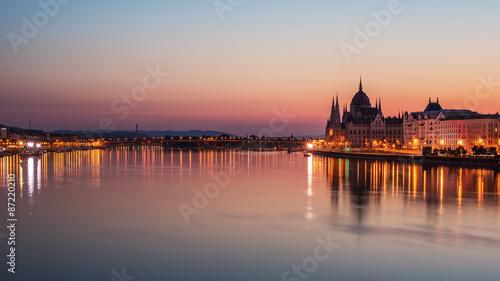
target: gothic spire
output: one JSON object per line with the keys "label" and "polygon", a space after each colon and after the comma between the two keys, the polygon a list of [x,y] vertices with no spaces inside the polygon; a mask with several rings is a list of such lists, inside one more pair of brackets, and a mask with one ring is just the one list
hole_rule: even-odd
{"label": "gothic spire", "polygon": [[379,111],[383,111],[381,109],[381,97],[379,97]]}
{"label": "gothic spire", "polygon": [[359,90],[362,91],[362,78],[360,73],[360,79]]}
{"label": "gothic spire", "polygon": [[337,92],[336,99],[336,109],[339,109],[338,93]]}

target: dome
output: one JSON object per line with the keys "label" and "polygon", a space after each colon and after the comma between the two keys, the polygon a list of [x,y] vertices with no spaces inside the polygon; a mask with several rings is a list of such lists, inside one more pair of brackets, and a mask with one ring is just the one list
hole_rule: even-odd
{"label": "dome", "polygon": [[370,101],[368,97],[363,91],[358,91],[360,92],[356,93],[351,102],[351,106],[364,107],[371,107],[371,105]]}
{"label": "dome", "polygon": [[369,97],[363,92],[362,87],[361,80],[360,82],[359,91],[356,93],[352,99],[351,103],[351,107],[371,107],[371,105]]}

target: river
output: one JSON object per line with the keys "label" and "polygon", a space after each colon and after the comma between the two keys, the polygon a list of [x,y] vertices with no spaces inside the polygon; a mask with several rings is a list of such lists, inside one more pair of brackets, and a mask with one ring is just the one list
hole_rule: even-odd
{"label": "river", "polygon": [[179,151],[165,150],[160,147],[136,147],[46,154],[39,158],[4,157],[0,159],[2,179],[0,225],[7,225],[7,177],[15,174],[17,187],[16,214],[16,274],[7,273],[7,228],[0,228],[1,280],[243,280],[436,280],[500,280],[500,173],[494,170],[431,166],[374,161],[337,159],[318,156],[306,157],[301,153],[237,151]]}

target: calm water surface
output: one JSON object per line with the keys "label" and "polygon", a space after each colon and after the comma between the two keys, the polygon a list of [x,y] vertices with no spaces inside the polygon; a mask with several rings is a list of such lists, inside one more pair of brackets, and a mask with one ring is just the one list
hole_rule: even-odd
{"label": "calm water surface", "polygon": [[[17,217],[17,262],[15,278],[6,272],[7,243],[4,235],[0,237],[1,280],[121,280],[133,280],[176,280],[447,280],[500,280],[500,176],[499,171],[450,167],[431,167],[383,162],[348,160],[318,157],[304,157],[302,153],[229,151],[174,151],[145,148],[81,151],[45,155],[41,158],[20,159],[12,156],[0,159],[1,196],[0,235],[6,234],[6,179],[8,174],[15,174],[18,180]],[[339,247],[333,248],[324,249],[329,243]]]}

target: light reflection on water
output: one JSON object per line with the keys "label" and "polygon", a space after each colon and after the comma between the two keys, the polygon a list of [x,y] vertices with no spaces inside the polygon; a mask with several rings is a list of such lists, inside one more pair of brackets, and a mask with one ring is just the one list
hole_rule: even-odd
{"label": "light reflection on water", "polygon": [[[304,156],[300,153],[227,151],[177,151],[163,150],[159,147],[137,147],[49,154],[39,158],[8,157],[0,159],[2,180],[12,172],[18,179],[19,261],[23,263],[15,280],[58,280],[111,280],[111,270],[124,268],[139,280],[280,280],[283,272],[310,255],[316,244],[316,238],[330,235],[342,246],[310,276],[310,280],[446,280],[500,280],[497,264],[500,246],[499,230],[500,178],[497,170],[442,167]],[[214,182],[214,175],[236,171],[227,178],[228,185],[186,225],[179,210],[179,204],[193,205],[194,191]],[[0,197],[5,201],[7,189],[2,187]],[[0,219],[5,222],[6,214],[2,210]],[[2,243],[0,247],[3,253],[6,245]]]}

